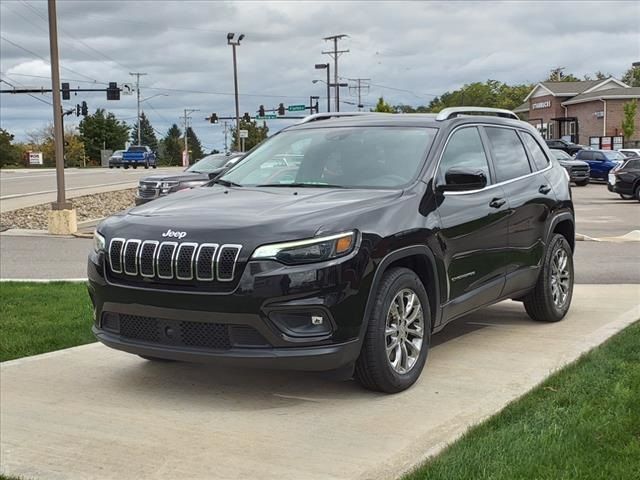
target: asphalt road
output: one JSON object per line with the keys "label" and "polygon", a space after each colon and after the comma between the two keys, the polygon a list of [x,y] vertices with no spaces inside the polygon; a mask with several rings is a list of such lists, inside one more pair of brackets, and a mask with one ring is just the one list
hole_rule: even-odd
{"label": "asphalt road", "polygon": [[[0,173],[0,208],[2,212],[39,204],[51,202],[56,200],[56,174],[54,169],[24,169],[8,170],[2,169]],[[89,194],[123,189],[136,186],[139,178],[152,174],[181,171],[183,167],[168,167],[148,170],[143,168],[133,169],[119,169],[97,168],[83,169],[71,168],[65,169],[65,183],[68,198]]]}
{"label": "asphalt road", "polygon": [[2,430],[0,452],[3,473],[23,478],[127,480],[161,479],[234,479],[295,480],[358,479],[395,480],[426,456],[436,454],[472,426],[524,394],[549,375],[639,318],[640,285],[577,285],[572,309],[562,322],[546,324],[530,320],[519,302],[504,302],[455,321],[435,337],[424,372],[413,388],[393,396],[365,391],[353,381],[340,382],[318,374],[233,368],[229,366],[152,362],[97,344],[93,344],[0,364]]}

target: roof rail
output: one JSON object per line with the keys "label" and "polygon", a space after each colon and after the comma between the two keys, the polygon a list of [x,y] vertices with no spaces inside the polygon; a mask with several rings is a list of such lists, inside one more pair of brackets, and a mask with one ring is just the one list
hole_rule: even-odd
{"label": "roof rail", "polygon": [[519,118],[515,113],[510,110],[486,107],[465,106],[463,107],[453,107],[445,108],[438,113],[436,117],[436,121],[441,121],[446,120],[467,114],[492,114],[499,117],[508,118],[519,120]]}
{"label": "roof rail", "polygon": [[378,112],[324,112],[322,113],[312,114],[305,117],[301,121],[297,123],[298,125],[315,121],[341,117],[363,116],[366,115],[379,115],[384,113]]}

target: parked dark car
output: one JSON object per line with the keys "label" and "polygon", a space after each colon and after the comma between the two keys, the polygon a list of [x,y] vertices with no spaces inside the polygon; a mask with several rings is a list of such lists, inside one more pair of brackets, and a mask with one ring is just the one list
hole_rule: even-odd
{"label": "parked dark car", "polygon": [[626,157],[617,151],[609,150],[581,150],[575,157],[576,160],[582,160],[589,164],[590,170],[590,178],[606,181],[609,171],[613,168],[622,164],[626,159]]}
{"label": "parked dark car", "polygon": [[573,157],[577,152],[586,148],[584,145],[577,144],[561,139],[547,139],[545,141],[548,147],[550,148],[564,151]]}
{"label": "parked dark car", "polygon": [[135,200],[136,205],[140,205],[160,197],[185,189],[191,188],[202,185],[211,180],[212,177],[221,173],[227,168],[231,167],[241,158],[243,154],[233,153],[229,155],[221,154],[208,155],[192,165],[182,172],[170,175],[169,174],[148,176],[141,179],[136,193]]}
{"label": "parked dark car", "polygon": [[[97,227],[95,246],[88,258],[89,293],[95,316],[93,332],[103,344],[153,360],[213,361],[261,367],[307,370],[335,370],[355,378],[367,388],[387,392],[403,391],[418,379],[425,363],[432,335],[454,319],[505,299],[520,300],[531,318],[545,322],[561,321],[570,307],[573,288],[574,211],[566,172],[552,157],[537,131],[510,111],[459,106],[433,114],[315,115],[272,136],[245,156],[235,167],[207,185],[146,204],[108,218]],[[297,156],[295,177],[287,181],[248,181],[264,165],[274,165],[274,158],[292,152]]]}
{"label": "parked dark car", "polygon": [[634,198],[640,202],[640,157],[633,157],[627,161],[619,168],[613,170],[609,173],[607,186],[609,191],[619,194],[621,198],[628,200]]}
{"label": "parked dark car", "polygon": [[590,169],[589,164],[583,161],[574,159],[574,158],[564,151],[556,149],[549,149],[552,154],[569,175],[570,181],[574,182],[578,186],[585,186],[589,183]]}
{"label": "parked dark car", "polygon": [[151,167],[155,169],[157,165],[157,157],[155,152],[148,146],[135,145],[129,147],[122,155],[121,165],[126,169],[130,167],[135,168],[141,166],[147,169]]}

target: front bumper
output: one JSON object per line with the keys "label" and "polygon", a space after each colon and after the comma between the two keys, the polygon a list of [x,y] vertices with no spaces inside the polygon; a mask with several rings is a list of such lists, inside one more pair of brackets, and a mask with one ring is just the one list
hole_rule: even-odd
{"label": "front bumper", "polygon": [[[336,369],[353,364],[359,355],[369,283],[371,278],[365,274],[366,264],[362,253],[349,258],[314,265],[288,267],[272,262],[251,262],[245,266],[236,288],[228,292],[182,291],[157,290],[115,283],[106,272],[103,255],[91,254],[88,264],[89,292],[96,313],[93,331],[99,341],[110,347],[139,355],[195,362],[226,362],[255,367],[318,371]],[[321,318],[322,327],[309,325],[297,330],[286,322]]]}

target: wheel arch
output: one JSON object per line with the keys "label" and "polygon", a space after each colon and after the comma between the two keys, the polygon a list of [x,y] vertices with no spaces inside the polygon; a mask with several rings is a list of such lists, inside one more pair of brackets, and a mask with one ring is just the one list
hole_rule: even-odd
{"label": "wheel arch", "polygon": [[367,300],[359,339],[363,339],[368,327],[368,319],[372,311],[376,293],[384,273],[390,268],[399,267],[405,267],[415,272],[422,282],[427,292],[431,313],[431,326],[432,330],[439,324],[441,319],[440,298],[440,287],[437,267],[434,255],[428,247],[423,245],[416,245],[402,248],[389,253],[380,262],[376,269]]}
{"label": "wheel arch", "polygon": [[547,236],[547,245],[548,245],[552,235],[555,233],[560,234],[566,238],[573,252],[575,251],[575,223],[573,214],[569,212],[564,212],[557,215],[550,220]]}

